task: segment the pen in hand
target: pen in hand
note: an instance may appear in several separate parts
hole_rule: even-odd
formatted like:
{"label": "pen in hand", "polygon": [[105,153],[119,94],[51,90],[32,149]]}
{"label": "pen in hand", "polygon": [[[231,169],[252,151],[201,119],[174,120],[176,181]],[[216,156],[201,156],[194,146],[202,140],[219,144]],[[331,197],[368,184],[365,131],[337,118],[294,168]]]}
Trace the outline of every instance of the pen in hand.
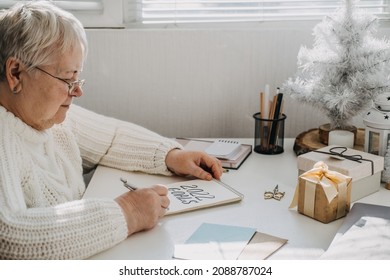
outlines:
{"label": "pen in hand", "polygon": [[[127,180],[121,177],[120,179],[123,183],[124,186],[130,191],[134,191],[138,189],[138,188],[128,183]],[[163,208],[167,210],[169,210],[169,208],[167,207],[160,206]]]}
{"label": "pen in hand", "polygon": [[134,186],[128,183],[127,180],[121,177],[120,179],[123,183],[123,184],[128,190],[133,191],[137,190],[137,187]]}

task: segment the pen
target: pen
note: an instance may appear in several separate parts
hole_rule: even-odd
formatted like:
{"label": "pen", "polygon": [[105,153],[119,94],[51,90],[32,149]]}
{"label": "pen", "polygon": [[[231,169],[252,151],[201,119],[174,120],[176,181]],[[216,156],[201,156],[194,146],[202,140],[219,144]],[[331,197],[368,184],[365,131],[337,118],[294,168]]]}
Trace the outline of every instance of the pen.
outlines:
{"label": "pen", "polygon": [[[128,183],[127,180],[121,177],[120,179],[123,183],[124,186],[130,191],[134,191],[138,189],[138,188]],[[167,210],[168,212],[169,208],[167,207],[160,206],[163,208]]]}
{"label": "pen", "polygon": [[275,99],[273,105],[274,105],[273,112],[273,118],[272,116],[273,122],[271,128],[269,144],[272,146],[276,145],[277,134],[278,120],[280,116],[279,116],[281,112],[280,110],[282,105],[283,97],[283,93],[277,93],[279,94],[275,95]]}
{"label": "pen", "polygon": [[127,180],[121,177],[120,179],[123,183],[123,184],[128,190],[133,191],[137,190],[137,187],[134,186],[128,183]]}

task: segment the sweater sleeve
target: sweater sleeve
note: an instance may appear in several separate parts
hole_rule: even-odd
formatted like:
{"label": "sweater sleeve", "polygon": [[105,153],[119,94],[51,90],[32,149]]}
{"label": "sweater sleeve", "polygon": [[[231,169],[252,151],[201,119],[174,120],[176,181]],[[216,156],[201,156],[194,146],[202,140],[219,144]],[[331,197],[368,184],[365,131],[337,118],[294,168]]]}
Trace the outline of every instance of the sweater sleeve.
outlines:
{"label": "sweater sleeve", "polygon": [[54,207],[38,208],[30,208],[23,211],[15,212],[10,211],[5,202],[2,195],[0,203],[0,232],[1,230],[0,255],[0,259],[84,259],[104,250],[112,247],[127,238],[127,230],[126,223],[119,207],[114,201],[110,200],[88,199],[74,201],[58,205]]}
{"label": "sweater sleeve", "polygon": [[115,201],[107,199],[90,199],[76,200],[59,204],[55,206],[45,207],[28,208],[25,201],[20,178],[18,162],[13,158],[12,153],[8,153],[3,150],[0,165],[0,259],[83,259],[116,245],[127,237],[127,228],[125,219],[119,206]]}
{"label": "sweater sleeve", "polygon": [[165,163],[165,158],[168,152],[173,149],[182,147],[178,142],[164,137],[147,129],[132,123],[104,116],[85,109],[73,104],[68,114],[67,121],[76,137],[84,163],[84,167],[91,168],[98,164],[128,171],[139,171],[151,174],[155,174],[172,175]]}

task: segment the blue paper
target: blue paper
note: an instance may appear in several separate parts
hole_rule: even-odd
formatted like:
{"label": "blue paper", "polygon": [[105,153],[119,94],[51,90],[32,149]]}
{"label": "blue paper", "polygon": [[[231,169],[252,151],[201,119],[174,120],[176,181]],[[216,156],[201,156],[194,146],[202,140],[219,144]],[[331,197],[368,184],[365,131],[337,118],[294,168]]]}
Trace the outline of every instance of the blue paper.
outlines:
{"label": "blue paper", "polygon": [[186,244],[200,243],[219,242],[248,242],[256,231],[256,229],[254,228],[236,226],[215,224],[207,223],[203,223],[193,234],[186,242]]}

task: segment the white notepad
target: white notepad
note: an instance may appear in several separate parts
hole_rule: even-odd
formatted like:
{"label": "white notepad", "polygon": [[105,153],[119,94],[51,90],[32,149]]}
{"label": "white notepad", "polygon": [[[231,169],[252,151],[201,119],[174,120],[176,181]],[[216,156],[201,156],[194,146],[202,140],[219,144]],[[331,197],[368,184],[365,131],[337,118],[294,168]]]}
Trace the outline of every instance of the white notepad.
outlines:
{"label": "white notepad", "polygon": [[[169,208],[166,213],[166,215],[176,214],[206,208],[223,205],[235,202],[239,202],[243,199],[243,195],[238,191],[232,187],[218,180],[213,180],[209,181],[197,179],[182,181],[179,178],[171,178],[179,181],[169,183],[165,181],[170,179],[158,176],[154,177],[154,182],[143,186],[146,186],[158,183],[163,183],[168,189],[168,196],[170,200]],[[137,185],[137,178],[143,175],[137,172],[128,172],[103,166],[98,166],[92,178],[84,195],[84,198],[99,197],[105,197],[114,198],[128,191],[124,186],[120,178],[123,178],[140,188],[144,185]],[[105,188],[96,188],[96,186],[109,186],[109,191]],[[93,195],[89,194],[93,191]]]}
{"label": "white notepad", "polygon": [[238,141],[232,140],[215,140],[214,143],[205,149],[205,152],[209,154],[218,158],[225,159],[229,159],[235,156],[240,150],[241,145]]}
{"label": "white notepad", "polygon": [[222,205],[242,200],[243,195],[230,186],[219,181],[215,180],[208,181],[197,179],[186,181],[169,184],[167,184],[168,190],[168,196],[170,200],[169,210],[167,211],[166,215],[181,213],[214,206]]}

